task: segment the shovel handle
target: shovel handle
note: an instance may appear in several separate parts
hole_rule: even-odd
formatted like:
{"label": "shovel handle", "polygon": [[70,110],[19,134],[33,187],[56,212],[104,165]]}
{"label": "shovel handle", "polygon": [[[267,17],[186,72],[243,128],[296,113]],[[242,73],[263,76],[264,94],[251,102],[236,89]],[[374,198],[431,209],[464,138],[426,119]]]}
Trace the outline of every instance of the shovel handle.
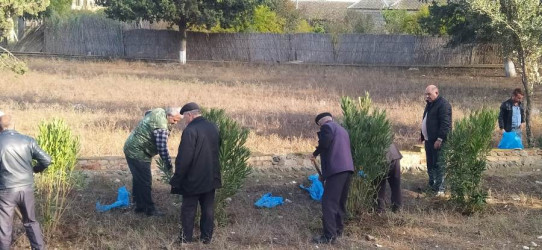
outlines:
{"label": "shovel handle", "polygon": [[312,160],[313,165],[317,172],[318,172],[319,176],[322,176],[321,170],[320,169],[316,161],[317,160],[312,159],[311,162]]}

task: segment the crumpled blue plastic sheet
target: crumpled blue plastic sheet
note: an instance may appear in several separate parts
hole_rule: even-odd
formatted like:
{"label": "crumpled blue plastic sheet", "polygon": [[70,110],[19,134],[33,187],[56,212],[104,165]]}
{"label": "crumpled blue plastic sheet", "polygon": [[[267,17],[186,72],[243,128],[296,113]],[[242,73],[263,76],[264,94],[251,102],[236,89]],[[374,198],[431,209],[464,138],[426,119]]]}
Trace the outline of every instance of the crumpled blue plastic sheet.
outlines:
{"label": "crumpled blue plastic sheet", "polygon": [[266,193],[257,201],[256,201],[254,205],[259,208],[265,207],[266,208],[270,208],[274,207],[278,205],[282,205],[284,202],[282,197],[275,197],[271,196],[271,193]]}
{"label": "crumpled blue plastic sheet", "polygon": [[512,131],[508,132],[504,132],[501,140],[498,146],[499,149],[524,149],[523,145],[522,144],[521,138],[516,132]]}
{"label": "crumpled blue plastic sheet", "polygon": [[319,179],[319,175],[317,174],[313,174],[308,177],[308,179],[312,182],[310,186],[306,187],[302,185],[302,184],[298,186],[303,189],[308,191],[312,199],[317,201],[321,201],[324,190],[322,182]]}
{"label": "crumpled blue plastic sheet", "polygon": [[103,205],[98,202],[96,204],[96,210],[99,212],[104,212],[112,209],[113,208],[119,208],[128,207],[130,203],[129,198],[129,193],[125,186],[118,188],[118,190],[117,201],[112,204],[108,205]]}
{"label": "crumpled blue plastic sheet", "polygon": [[358,175],[359,176],[363,178],[366,178],[367,176],[364,172],[363,170],[359,170]]}

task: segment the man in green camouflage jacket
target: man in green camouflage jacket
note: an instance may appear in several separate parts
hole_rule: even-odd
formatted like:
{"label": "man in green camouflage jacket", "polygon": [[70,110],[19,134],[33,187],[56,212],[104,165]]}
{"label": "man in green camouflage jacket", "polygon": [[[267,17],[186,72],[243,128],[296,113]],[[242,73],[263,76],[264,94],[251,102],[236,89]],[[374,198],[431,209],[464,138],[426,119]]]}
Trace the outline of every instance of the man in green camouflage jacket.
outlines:
{"label": "man in green camouflage jacket", "polygon": [[146,112],[144,117],[130,134],[124,145],[124,153],[130,170],[132,174],[133,184],[132,191],[135,208],[135,213],[144,213],[149,216],[162,215],[156,209],[151,196],[152,179],[151,168],[150,170],[152,157],[159,154],[167,168],[171,170],[172,166],[167,144],[168,137],[173,125],[177,123],[182,117],[180,113],[181,108],[169,107],[165,109],[158,108]]}

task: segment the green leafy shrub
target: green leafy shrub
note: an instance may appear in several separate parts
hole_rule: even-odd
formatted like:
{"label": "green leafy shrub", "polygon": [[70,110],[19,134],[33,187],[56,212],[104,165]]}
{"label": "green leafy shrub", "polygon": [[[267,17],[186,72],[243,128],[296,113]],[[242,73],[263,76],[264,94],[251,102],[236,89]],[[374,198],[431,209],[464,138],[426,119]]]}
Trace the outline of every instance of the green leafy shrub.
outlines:
{"label": "green leafy shrub", "polygon": [[165,184],[169,184],[170,181],[173,176],[173,170],[167,168],[165,163],[164,162],[161,157],[158,157],[155,161],[157,165],[158,168],[162,174],[160,177],[160,181]]}
{"label": "green leafy shrub", "polygon": [[39,134],[37,138],[37,142],[43,150],[49,154],[52,158],[52,164],[43,172],[36,177],[36,189],[38,196],[44,201],[40,202],[45,236],[49,239],[54,234],[69,203],[68,197],[73,188],[77,184],[77,180],[73,174],[80,147],[79,138],[73,135],[67,124],[63,120],[55,119],[49,122],[42,122],[39,126]]}
{"label": "green leafy shrub", "polygon": [[[375,196],[378,190],[378,184],[384,178],[388,171],[388,166],[386,158],[387,151],[393,140],[393,136],[391,124],[387,118],[384,110],[373,108],[368,92],[365,97],[359,97],[357,102],[348,97],[341,98],[341,106],[344,116],[343,125],[349,133],[353,160],[355,168],[355,172],[350,189],[350,193],[348,199],[348,209],[351,214],[358,214],[373,208],[375,203]],[[357,174],[361,169],[364,173],[366,177],[361,177]]]}
{"label": "green leafy shrub", "polygon": [[420,10],[415,13],[410,13],[405,10],[384,10],[382,13],[386,23],[385,27],[388,32],[394,34],[406,34],[421,35],[426,33],[418,21],[429,16],[429,11],[428,6],[422,6]]}
{"label": "green leafy shrub", "polygon": [[15,73],[21,75],[25,74],[28,70],[27,64],[20,60],[11,53],[6,49],[2,47],[0,47],[0,69],[6,69],[10,70]]}
{"label": "green leafy shrub", "polygon": [[451,193],[451,200],[460,206],[465,213],[471,213],[483,210],[486,204],[487,192],[482,186],[482,175],[486,168],[486,158],[491,148],[492,133],[494,132],[496,121],[498,116],[496,111],[484,109],[472,113],[467,117],[455,123],[453,129],[448,136],[448,139],[444,146],[444,159],[446,167],[446,181]]}
{"label": "green leafy shrub", "polygon": [[250,151],[245,145],[249,134],[249,130],[242,127],[235,121],[226,115],[224,109],[212,109],[208,110],[203,110],[203,116],[213,123],[217,124],[219,130],[221,142],[219,155],[219,159],[221,168],[222,182],[222,188],[218,189],[216,195],[216,204],[215,217],[220,225],[227,224],[227,215],[225,210],[227,205],[227,199],[235,195],[245,182],[245,180],[251,172],[251,167],[247,162],[250,156]]}
{"label": "green leafy shrub", "polygon": [[267,6],[263,5],[259,5],[254,9],[254,13],[252,18],[252,22],[248,26],[247,30],[250,32],[273,33],[283,33],[285,23],[285,19],[277,15],[277,13],[273,11]]}

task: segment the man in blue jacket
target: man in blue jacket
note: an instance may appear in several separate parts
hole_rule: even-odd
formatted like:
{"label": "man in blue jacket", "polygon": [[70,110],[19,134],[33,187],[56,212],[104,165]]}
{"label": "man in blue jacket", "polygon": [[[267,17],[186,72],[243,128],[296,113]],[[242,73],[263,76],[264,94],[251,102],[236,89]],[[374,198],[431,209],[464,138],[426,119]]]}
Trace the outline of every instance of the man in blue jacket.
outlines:
{"label": "man in blue jacket", "polygon": [[312,161],[320,154],[322,170],[322,177],[324,184],[324,192],[322,197],[323,227],[323,235],[314,238],[314,243],[333,243],[336,239],[342,235],[344,227],[343,221],[346,214],[346,206],[352,175],[354,171],[353,161],[351,153],[350,141],[348,132],[340,125],[333,121],[332,115],[326,112],[318,115],[315,120],[316,124],[320,126],[320,130],[318,133],[319,142],[313,154]]}

